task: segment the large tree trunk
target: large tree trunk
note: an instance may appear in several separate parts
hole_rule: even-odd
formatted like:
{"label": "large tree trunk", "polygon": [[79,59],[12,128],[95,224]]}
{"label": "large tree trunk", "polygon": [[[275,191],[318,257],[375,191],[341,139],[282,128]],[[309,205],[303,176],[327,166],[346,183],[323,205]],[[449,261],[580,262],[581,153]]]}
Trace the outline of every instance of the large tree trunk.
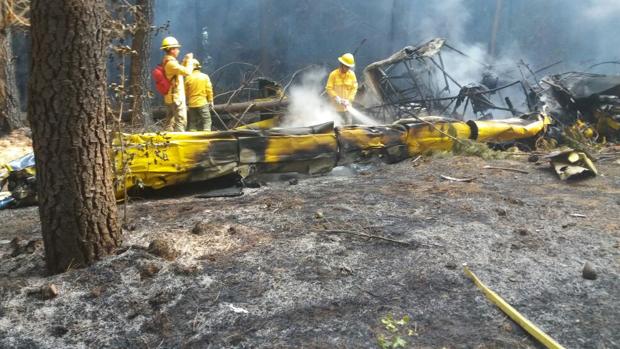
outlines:
{"label": "large tree trunk", "polygon": [[150,27],[153,22],[153,0],[136,0],[136,4],[140,9],[135,19],[138,24],[138,28],[133,37],[132,42],[132,49],[138,53],[132,57],[130,69],[129,87],[133,96],[132,105],[132,126],[146,126],[152,124],[151,111],[151,101],[149,95],[149,63],[151,40],[150,31]]}
{"label": "large tree trunk", "polygon": [[105,114],[106,86],[105,52],[106,42],[103,26],[104,1],[95,0],[32,0],[31,11],[31,25],[32,47],[28,115],[32,130],[37,175],[39,211],[44,241],[47,267],[50,272],[59,273],[71,268],[86,266],[110,253],[121,243],[116,204],[113,189],[113,174],[109,148]]}
{"label": "large tree trunk", "polygon": [[[6,23],[1,23],[0,30],[0,132],[6,132],[24,126],[19,105],[19,97],[16,83],[15,70],[11,40],[11,30],[9,26],[5,26]],[[8,6],[5,1],[0,1],[0,21],[5,18],[8,10],[5,6]]]}

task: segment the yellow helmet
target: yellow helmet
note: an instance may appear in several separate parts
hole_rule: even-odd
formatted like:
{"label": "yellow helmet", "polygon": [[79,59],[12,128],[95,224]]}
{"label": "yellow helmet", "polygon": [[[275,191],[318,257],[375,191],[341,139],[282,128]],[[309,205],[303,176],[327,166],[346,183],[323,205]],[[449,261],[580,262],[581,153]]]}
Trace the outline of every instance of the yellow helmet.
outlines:
{"label": "yellow helmet", "polygon": [[177,40],[176,38],[169,36],[171,37],[167,37],[162,40],[161,49],[162,50],[164,50],[172,48],[180,48],[181,46]]}
{"label": "yellow helmet", "polygon": [[354,68],[355,66],[355,62],[353,54],[349,53],[346,53],[341,56],[338,59],[340,63],[350,68]]}
{"label": "yellow helmet", "polygon": [[202,67],[200,61],[196,59],[192,59],[193,67],[194,65],[194,70],[199,69],[203,68]]}

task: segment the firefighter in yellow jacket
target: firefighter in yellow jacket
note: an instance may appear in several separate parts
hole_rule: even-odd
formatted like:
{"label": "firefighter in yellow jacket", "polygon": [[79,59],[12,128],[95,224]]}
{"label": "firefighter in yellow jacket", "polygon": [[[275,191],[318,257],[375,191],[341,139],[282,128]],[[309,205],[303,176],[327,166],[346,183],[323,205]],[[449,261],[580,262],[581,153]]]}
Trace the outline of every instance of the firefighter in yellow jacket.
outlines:
{"label": "firefighter in yellow jacket", "polygon": [[354,56],[350,53],[346,53],[338,58],[341,66],[330,73],[325,89],[335,106],[336,110],[343,118],[346,124],[352,124],[352,116],[347,111],[348,108],[354,100],[358,89],[358,85],[355,73],[352,70],[355,66]]}
{"label": "firefighter in yellow jacket", "polygon": [[181,132],[184,131],[187,123],[187,108],[185,102],[184,76],[192,74],[194,61],[191,53],[186,54],[182,65],[177,61],[180,51],[181,44],[173,37],[165,37],[162,42],[161,48],[165,53],[162,63],[166,77],[170,82],[170,88],[164,99],[167,109],[167,117],[165,121],[165,130]]}
{"label": "firefighter in yellow jacket", "polygon": [[194,59],[194,71],[185,80],[185,88],[188,105],[188,124],[187,129],[190,131],[211,131],[211,123],[210,109],[213,105],[213,89],[210,79],[208,75],[200,71],[201,67],[200,62]]}

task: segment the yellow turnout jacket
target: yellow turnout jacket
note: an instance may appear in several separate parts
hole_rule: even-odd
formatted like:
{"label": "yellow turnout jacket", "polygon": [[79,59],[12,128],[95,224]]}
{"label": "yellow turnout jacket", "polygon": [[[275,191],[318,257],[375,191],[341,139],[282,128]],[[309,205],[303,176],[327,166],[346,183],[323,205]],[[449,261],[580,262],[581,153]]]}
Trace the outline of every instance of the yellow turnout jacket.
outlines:
{"label": "yellow turnout jacket", "polygon": [[185,88],[188,105],[191,108],[201,107],[209,103],[213,103],[213,91],[212,84],[208,75],[203,73],[198,70],[194,70],[185,80]]}
{"label": "yellow turnout jacket", "polygon": [[171,55],[165,55],[163,59],[162,63],[166,77],[171,83],[170,89],[164,98],[164,102],[167,104],[174,104],[185,103],[185,95],[183,77],[192,74],[192,68],[189,62],[184,65],[179,64],[176,58]]}
{"label": "yellow turnout jacket", "polygon": [[[332,99],[334,102],[336,96],[347,100],[353,102],[357,93],[358,85],[355,73],[350,69],[346,73],[342,74],[339,68],[331,72],[328,78],[327,83],[325,88],[327,93]],[[337,111],[341,112],[345,111],[345,107],[339,104],[335,104]]]}

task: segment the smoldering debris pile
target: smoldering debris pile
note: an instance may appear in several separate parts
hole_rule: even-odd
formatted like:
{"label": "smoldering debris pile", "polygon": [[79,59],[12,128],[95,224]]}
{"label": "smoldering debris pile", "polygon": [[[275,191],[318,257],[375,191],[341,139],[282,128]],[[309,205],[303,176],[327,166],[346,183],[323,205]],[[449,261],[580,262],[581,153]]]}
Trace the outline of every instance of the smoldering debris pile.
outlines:
{"label": "smoldering debris pile", "polygon": [[597,139],[617,140],[620,136],[620,76],[613,76],[572,72],[548,76],[541,80],[542,88],[537,92],[544,109],[561,125],[573,125],[579,122],[587,124],[590,130],[587,136]]}
{"label": "smoldering debris pile", "polygon": [[368,65],[363,71],[364,79],[360,100],[369,113],[384,120],[391,120],[415,116],[438,115],[456,118],[488,119],[495,118],[492,113],[497,112],[517,116],[535,112],[545,112],[550,115],[557,129],[580,122],[588,123],[598,140],[617,140],[620,136],[620,76],[614,76],[574,72],[545,76],[539,80],[537,75],[553,67],[556,63],[534,70],[522,61],[515,66],[521,73],[522,79],[509,81],[499,75],[491,65],[475,61],[482,73],[478,81],[456,81],[454,72],[449,71],[444,63],[445,51],[460,56],[464,64],[472,64],[472,58],[440,38],[436,38],[416,47],[407,46],[387,58]]}

